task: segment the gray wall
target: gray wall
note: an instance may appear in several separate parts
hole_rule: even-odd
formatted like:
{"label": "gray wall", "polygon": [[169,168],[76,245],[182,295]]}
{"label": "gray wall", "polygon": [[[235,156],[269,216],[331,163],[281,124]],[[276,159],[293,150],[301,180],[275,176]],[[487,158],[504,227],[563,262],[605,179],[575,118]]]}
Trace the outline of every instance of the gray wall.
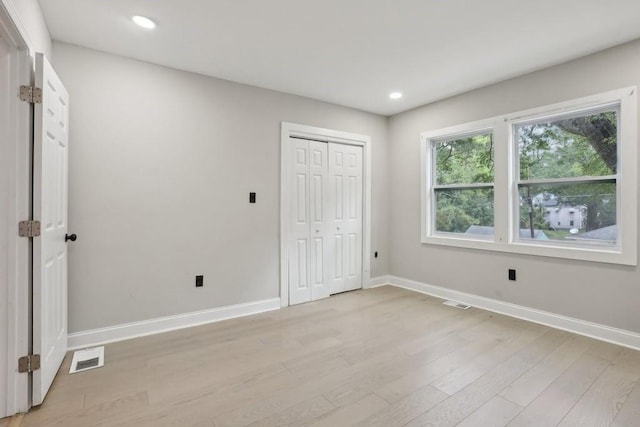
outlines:
{"label": "gray wall", "polygon": [[[69,229],[80,236],[69,248],[69,331],[73,332],[269,298],[279,297],[279,249],[280,123],[285,121],[370,135],[372,139],[372,250],[380,251],[381,257],[372,260],[372,276],[387,274],[387,118],[307,99],[197,75],[64,44],[54,43],[54,66],[70,93],[70,160]],[[194,275],[205,275],[205,288],[194,288]],[[257,191],[257,204],[248,204],[249,191]]]}
{"label": "gray wall", "polygon": [[[432,246],[420,244],[420,147],[419,134],[423,131],[436,129],[633,85],[640,85],[640,40],[561,65],[467,93],[394,116],[389,121],[390,162],[389,166],[390,214],[390,272],[396,276],[561,314],[633,331],[640,332],[638,305],[640,298],[640,275],[637,268],[613,265]],[[518,282],[507,281],[507,268],[517,268]],[[639,141],[626,141],[635,144]]]}
{"label": "gray wall", "polygon": [[[279,149],[280,121],[286,121],[371,135],[373,143],[373,215],[372,248],[382,255],[372,261],[372,277],[389,274],[625,329],[640,332],[640,317],[636,315],[640,291],[640,275],[634,267],[420,245],[420,132],[633,85],[640,85],[640,40],[607,51],[431,104],[387,119],[338,106],[196,75],[54,42],[55,66],[71,94],[70,203],[70,227],[80,238],[71,248],[69,278],[69,319],[72,332],[278,296]],[[194,288],[194,274],[205,274],[205,289]],[[507,282],[506,269],[518,269],[518,282]],[[258,204],[247,204],[249,190],[258,192]]]}

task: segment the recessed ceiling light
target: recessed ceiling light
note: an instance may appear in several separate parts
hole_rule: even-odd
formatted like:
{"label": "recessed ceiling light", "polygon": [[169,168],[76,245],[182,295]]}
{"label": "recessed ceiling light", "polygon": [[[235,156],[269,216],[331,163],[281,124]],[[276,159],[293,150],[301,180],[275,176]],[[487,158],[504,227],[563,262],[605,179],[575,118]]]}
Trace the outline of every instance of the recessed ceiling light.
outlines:
{"label": "recessed ceiling light", "polygon": [[139,26],[146,29],[152,29],[156,27],[156,23],[152,20],[149,18],[142,16],[133,16],[132,18],[133,22],[137,24]]}
{"label": "recessed ceiling light", "polygon": [[399,99],[403,96],[401,92],[393,92],[389,94],[389,96],[390,98],[396,100],[394,99]]}

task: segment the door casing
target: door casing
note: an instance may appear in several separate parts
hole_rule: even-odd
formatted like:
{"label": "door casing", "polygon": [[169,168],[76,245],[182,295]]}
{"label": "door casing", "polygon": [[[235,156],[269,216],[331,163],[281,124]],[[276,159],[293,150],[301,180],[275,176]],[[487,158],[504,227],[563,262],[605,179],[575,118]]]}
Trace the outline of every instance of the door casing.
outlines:
{"label": "door casing", "polygon": [[281,307],[289,306],[288,246],[290,213],[288,209],[293,186],[289,173],[290,153],[288,146],[290,136],[325,142],[334,142],[342,144],[363,146],[363,185],[364,189],[363,200],[362,283],[363,289],[369,288],[370,278],[371,228],[371,140],[369,136],[316,127],[285,122],[281,123],[281,189],[280,222],[280,291]]}
{"label": "door casing", "polygon": [[31,264],[29,239],[18,237],[17,226],[19,221],[30,219],[31,211],[31,146],[32,121],[30,105],[17,99],[20,85],[31,85],[33,77],[33,68],[30,45],[13,4],[9,2],[0,1],[0,34],[10,48],[10,67],[8,87],[15,89],[10,95],[8,118],[8,136],[5,147],[8,159],[7,184],[9,193],[7,235],[0,238],[7,239],[7,283],[0,286],[6,286],[8,307],[7,314],[7,365],[0,368],[7,371],[7,384],[0,384],[0,396],[6,396],[6,413],[0,413],[0,417],[27,411],[31,405],[30,394],[30,374],[17,373],[18,358],[30,354],[31,348],[31,314],[30,310],[31,292]]}

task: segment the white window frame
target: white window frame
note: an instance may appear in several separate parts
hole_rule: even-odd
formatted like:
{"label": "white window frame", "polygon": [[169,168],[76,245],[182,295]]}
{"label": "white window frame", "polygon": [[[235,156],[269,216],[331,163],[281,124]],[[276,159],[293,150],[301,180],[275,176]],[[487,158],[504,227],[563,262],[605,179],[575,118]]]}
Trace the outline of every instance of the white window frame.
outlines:
{"label": "white window frame", "polygon": [[[490,133],[494,133],[495,121],[491,119],[474,122],[438,130],[433,132],[426,132],[421,135],[422,141],[422,148],[421,152],[422,166],[422,243],[440,244],[458,246],[456,242],[461,241],[464,246],[469,247],[483,248],[488,243],[492,241],[491,237],[476,236],[459,233],[438,232],[435,228],[436,209],[435,196],[435,169],[436,159],[434,153],[434,145],[445,140],[449,140]],[[492,185],[495,194],[495,173]],[[494,137],[494,153],[497,152]],[[494,219],[495,217],[495,196],[494,197]],[[487,188],[484,184],[479,188]],[[465,185],[465,187],[472,187],[472,185]],[[425,192],[425,186],[429,189]]]}
{"label": "white window frame", "polygon": [[[628,87],[621,89],[556,104],[540,107],[479,121],[421,133],[421,176],[422,214],[421,243],[568,259],[637,266],[638,196],[638,126],[637,87]],[[615,246],[601,246],[570,244],[562,242],[528,240],[519,238],[519,169],[518,147],[513,135],[515,124],[592,110],[606,105],[619,105],[618,126],[619,137],[618,146],[618,169],[616,180],[618,238]],[[439,233],[435,231],[434,182],[434,159],[432,145],[435,141],[487,131],[493,131],[494,151],[494,238],[487,239],[455,233]]]}

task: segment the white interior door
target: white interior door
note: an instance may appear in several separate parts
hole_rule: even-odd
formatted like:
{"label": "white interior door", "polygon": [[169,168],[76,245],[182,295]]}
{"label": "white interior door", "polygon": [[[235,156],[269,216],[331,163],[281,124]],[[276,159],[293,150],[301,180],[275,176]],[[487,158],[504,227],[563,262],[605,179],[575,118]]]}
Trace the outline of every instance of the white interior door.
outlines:
{"label": "white interior door", "polygon": [[331,199],[328,224],[330,231],[330,242],[329,283],[331,294],[362,288],[362,251],[363,215],[363,151],[361,146],[347,145],[335,143],[329,143],[329,192]]}
{"label": "white interior door", "polygon": [[327,182],[328,167],[327,162],[328,148],[326,143],[292,138],[289,146],[291,151],[293,194],[291,198],[288,262],[289,270],[289,296],[291,305],[312,301],[330,296],[327,281],[326,255],[328,248],[326,242],[327,229],[326,220]]}
{"label": "white interior door", "polygon": [[36,87],[42,88],[42,103],[34,105],[34,220],[41,221],[41,236],[34,238],[33,249],[33,353],[41,355],[41,368],[33,372],[33,405],[38,405],[42,403],[67,351],[67,245],[65,238],[67,232],[68,134],[69,97],[67,92],[51,66],[42,54],[36,54]]}

